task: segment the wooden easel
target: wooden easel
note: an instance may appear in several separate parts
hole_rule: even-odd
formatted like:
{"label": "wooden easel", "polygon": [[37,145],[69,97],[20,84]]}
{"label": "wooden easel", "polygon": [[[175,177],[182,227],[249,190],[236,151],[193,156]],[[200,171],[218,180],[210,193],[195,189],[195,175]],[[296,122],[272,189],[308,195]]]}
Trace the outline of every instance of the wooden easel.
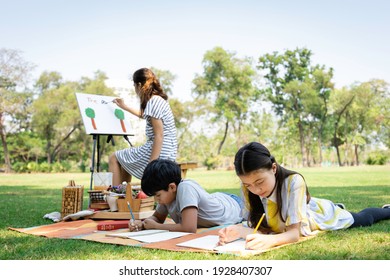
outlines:
{"label": "wooden easel", "polygon": [[[107,134],[92,134],[93,138],[92,156],[91,161],[91,165],[90,170],[91,174],[90,183],[90,190],[94,189],[93,188],[93,174],[95,171],[95,157],[96,159],[96,172],[100,172],[100,136],[103,135],[107,135],[107,143],[111,142],[114,147],[115,144],[113,136],[115,135]],[[135,136],[132,134],[128,134],[130,135],[119,135],[124,137],[124,139],[128,142],[131,147],[132,145],[130,141],[129,142],[128,136]]]}

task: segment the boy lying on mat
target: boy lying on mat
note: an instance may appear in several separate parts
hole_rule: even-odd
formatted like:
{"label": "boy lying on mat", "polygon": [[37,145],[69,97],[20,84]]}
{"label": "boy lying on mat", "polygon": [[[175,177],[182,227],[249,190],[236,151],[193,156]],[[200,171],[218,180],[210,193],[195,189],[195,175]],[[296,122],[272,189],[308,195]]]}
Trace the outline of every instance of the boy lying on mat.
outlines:
{"label": "boy lying on mat", "polygon": [[[235,195],[219,192],[211,194],[207,192],[195,181],[181,178],[181,169],[174,161],[158,159],[148,163],[141,180],[141,187],[143,192],[150,196],[154,196],[158,204],[154,213],[152,216],[142,221],[138,220],[134,221],[130,219],[129,226],[130,231],[135,231],[145,229],[160,229],[195,233],[198,227],[211,227],[219,225],[234,224],[238,223],[242,221],[242,212],[243,204],[241,198]],[[163,224],[169,214],[176,224]]]}

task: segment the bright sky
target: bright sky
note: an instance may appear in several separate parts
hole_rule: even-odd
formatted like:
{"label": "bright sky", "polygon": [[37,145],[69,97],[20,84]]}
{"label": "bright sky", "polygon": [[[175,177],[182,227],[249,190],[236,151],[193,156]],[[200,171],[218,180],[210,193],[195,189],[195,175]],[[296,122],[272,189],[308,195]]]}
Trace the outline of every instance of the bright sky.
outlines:
{"label": "bright sky", "polygon": [[170,71],[177,76],[174,88],[174,96],[183,100],[189,100],[194,74],[202,72],[202,59],[205,52],[217,46],[236,53],[238,57],[250,56],[256,60],[265,53],[305,47],[313,51],[313,62],[334,68],[336,87],[348,86],[355,81],[364,82],[376,77],[390,82],[390,44],[389,40],[390,18],[390,1],[332,0],[323,1],[303,0],[268,1],[262,0],[195,0],[191,1],[161,0],[136,1],[128,0],[24,0],[0,0],[0,47],[21,50],[25,59],[37,65],[35,79],[43,71],[59,71],[66,80],[78,80],[83,76],[93,77],[95,70],[103,70],[113,82],[122,81],[132,84],[128,79],[135,70],[142,67],[153,67]]}

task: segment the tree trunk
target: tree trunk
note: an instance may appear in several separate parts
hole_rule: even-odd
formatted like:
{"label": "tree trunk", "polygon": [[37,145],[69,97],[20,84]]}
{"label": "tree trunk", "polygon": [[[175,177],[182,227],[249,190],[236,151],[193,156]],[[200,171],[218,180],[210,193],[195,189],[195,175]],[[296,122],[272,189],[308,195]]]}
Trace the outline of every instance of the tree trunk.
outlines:
{"label": "tree trunk", "polygon": [[60,150],[61,146],[71,135],[78,127],[79,126],[74,126],[71,130],[54,148],[51,154],[51,161],[53,162],[55,161]]}
{"label": "tree trunk", "polygon": [[339,146],[337,145],[336,147],[335,145],[337,156],[339,166],[343,166],[343,164],[342,164],[340,155]]}
{"label": "tree trunk", "polygon": [[300,140],[300,146],[302,158],[302,166],[305,167],[307,166],[307,157],[305,144],[304,135],[303,126],[300,120],[298,121],[298,125]]}
{"label": "tree trunk", "polygon": [[358,145],[355,144],[354,147],[355,158],[355,162],[356,166],[359,166],[360,165],[359,161],[358,150]]}
{"label": "tree trunk", "polygon": [[3,146],[4,158],[5,167],[5,171],[6,173],[10,173],[12,170],[9,154],[9,153],[6,140],[6,135],[5,130],[3,124],[3,113],[0,113],[0,135]]}
{"label": "tree trunk", "polygon": [[226,121],[225,126],[225,130],[223,138],[221,142],[220,143],[218,150],[218,155],[220,154],[222,147],[226,139],[229,126],[229,121]]}
{"label": "tree trunk", "polygon": [[322,124],[318,131],[318,152],[319,160],[318,162],[321,167],[323,159],[322,150]]}
{"label": "tree trunk", "polygon": [[52,158],[50,148],[51,150],[51,142],[49,139],[46,146],[47,164],[48,162],[49,166],[52,162]]}
{"label": "tree trunk", "polygon": [[337,133],[338,127],[341,117],[344,112],[352,102],[354,100],[355,96],[353,96],[350,101],[346,104],[345,105],[339,113],[336,120],[334,129],[333,138],[333,143],[336,149],[339,166],[343,166],[343,164],[341,162],[340,154],[339,149],[339,141],[337,138]]}

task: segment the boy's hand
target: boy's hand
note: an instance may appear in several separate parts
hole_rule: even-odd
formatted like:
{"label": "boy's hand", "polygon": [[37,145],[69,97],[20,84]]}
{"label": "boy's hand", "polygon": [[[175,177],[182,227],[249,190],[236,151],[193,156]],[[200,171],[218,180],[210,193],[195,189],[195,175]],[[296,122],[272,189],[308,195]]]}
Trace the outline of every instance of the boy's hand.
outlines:
{"label": "boy's hand", "polygon": [[159,223],[152,219],[146,219],[143,221],[143,225],[145,229],[156,229],[159,224]]}
{"label": "boy's hand", "polygon": [[138,231],[143,229],[143,222],[140,220],[136,220],[130,219],[128,226],[129,224],[129,230],[132,231]]}

